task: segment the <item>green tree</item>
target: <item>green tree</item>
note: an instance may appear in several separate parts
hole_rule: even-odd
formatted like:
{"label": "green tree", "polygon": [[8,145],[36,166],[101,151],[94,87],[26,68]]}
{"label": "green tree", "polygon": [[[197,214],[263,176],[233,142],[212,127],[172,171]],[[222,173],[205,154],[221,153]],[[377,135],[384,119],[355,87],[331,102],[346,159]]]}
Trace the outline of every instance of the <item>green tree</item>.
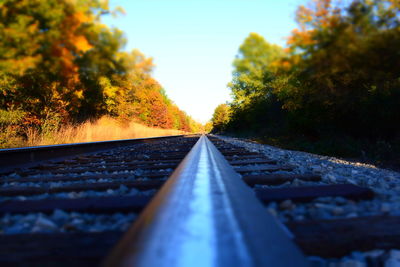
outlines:
{"label": "green tree", "polygon": [[245,129],[248,131],[260,131],[263,129],[275,127],[276,121],[280,121],[280,103],[278,102],[271,84],[276,78],[276,73],[279,61],[285,56],[283,49],[279,46],[268,43],[263,37],[255,33],[251,33],[244,41],[240,47],[239,52],[233,63],[234,69],[232,82],[227,85],[232,89],[233,102],[229,104],[231,105],[232,118],[226,127],[231,130],[236,130]]}
{"label": "green tree", "polygon": [[273,63],[279,59],[284,55],[283,49],[276,45],[270,44],[261,36],[255,33],[250,33],[250,34],[239,48],[239,52],[233,63],[234,69],[232,82],[228,84],[232,91],[233,99],[234,97],[233,103],[239,106],[243,106],[249,103],[252,98],[268,93],[268,82],[271,78],[274,68]]}
{"label": "green tree", "polygon": [[229,122],[230,116],[230,109],[228,105],[226,104],[220,104],[215,108],[211,122],[212,122],[212,127],[214,132],[218,132],[223,131],[226,127],[227,123]]}

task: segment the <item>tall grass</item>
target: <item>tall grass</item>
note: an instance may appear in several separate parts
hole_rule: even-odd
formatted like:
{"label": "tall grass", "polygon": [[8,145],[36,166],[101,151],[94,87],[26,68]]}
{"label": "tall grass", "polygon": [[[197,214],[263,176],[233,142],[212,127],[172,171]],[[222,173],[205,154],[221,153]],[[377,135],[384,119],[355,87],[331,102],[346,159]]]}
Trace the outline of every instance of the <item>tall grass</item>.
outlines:
{"label": "tall grass", "polygon": [[145,126],[132,121],[128,122],[122,122],[113,118],[108,117],[104,117],[94,122],[88,122],[78,125],[79,126],[67,125],[58,130],[39,134],[37,131],[29,130],[27,134],[27,141],[17,146],[34,146],[43,145],[60,144],[97,141],[114,140],[122,139],[141,138],[158,136],[177,135],[185,133],[178,130],[154,128]]}

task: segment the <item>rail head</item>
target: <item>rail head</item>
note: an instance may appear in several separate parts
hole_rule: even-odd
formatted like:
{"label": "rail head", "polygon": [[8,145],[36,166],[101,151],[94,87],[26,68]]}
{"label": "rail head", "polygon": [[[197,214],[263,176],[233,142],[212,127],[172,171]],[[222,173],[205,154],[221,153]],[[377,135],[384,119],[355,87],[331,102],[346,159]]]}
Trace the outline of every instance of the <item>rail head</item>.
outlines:
{"label": "rail head", "polygon": [[308,266],[308,262],[284,230],[272,215],[268,213],[249,188],[241,180],[239,176],[210,141],[203,135],[175,171],[123,238],[106,259],[103,266],[285,266]]}

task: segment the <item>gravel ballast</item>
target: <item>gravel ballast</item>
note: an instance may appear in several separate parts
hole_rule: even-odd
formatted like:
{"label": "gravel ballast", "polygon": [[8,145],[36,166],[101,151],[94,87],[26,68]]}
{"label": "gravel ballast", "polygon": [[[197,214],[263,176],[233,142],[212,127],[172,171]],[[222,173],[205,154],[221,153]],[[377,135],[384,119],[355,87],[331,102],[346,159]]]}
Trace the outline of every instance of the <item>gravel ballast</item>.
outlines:
{"label": "gravel ballast", "polygon": [[[333,157],[318,155],[304,152],[287,150],[230,137],[218,136],[217,137],[234,145],[245,148],[250,151],[261,153],[282,165],[290,165],[294,167],[292,171],[283,173],[302,174],[319,174],[322,179],[318,182],[302,181],[297,179],[277,186],[255,185],[259,187],[275,188],[280,187],[296,187],[318,185],[341,184],[352,184],[372,189],[376,196],[371,200],[354,201],[340,197],[321,197],[306,203],[297,203],[287,200],[280,202],[272,202],[267,205],[267,209],[283,223],[318,219],[325,220],[344,218],[350,218],[385,215],[400,216],[400,173],[394,171],[378,168],[373,165],[347,161]],[[360,252],[356,251],[340,259],[329,259],[312,256],[308,257],[312,262],[312,266],[347,267],[382,266],[389,267],[400,266],[400,250],[377,250]],[[278,173],[276,172],[262,172],[265,173]]]}
{"label": "gravel ballast", "polygon": [[384,169],[378,168],[372,165],[354,162],[350,162],[332,157],[324,156],[303,152],[287,150],[228,137],[218,136],[219,138],[232,144],[245,148],[250,151],[263,153],[269,158],[275,160],[281,165],[289,164],[295,167],[290,173],[306,174],[313,173],[321,175],[322,180],[318,182],[303,181],[296,179],[292,181],[276,186],[257,185],[257,187],[269,187],[267,188],[318,185],[339,184],[348,183],[370,188],[374,191],[375,195],[373,200],[354,201],[338,197],[330,197],[318,198],[306,203],[294,203],[289,200],[284,201],[280,203],[273,202],[268,205],[268,209],[277,216],[284,222],[293,220],[316,219],[327,219],[389,214],[392,215],[400,215],[400,173]]}
{"label": "gravel ballast", "polygon": [[17,214],[7,214],[2,217],[0,221],[1,234],[6,234],[40,233],[68,232],[101,232],[106,230],[119,231],[126,231],[137,215],[133,213],[96,214],[72,212],[66,212],[62,210],[56,209],[52,214],[48,215],[41,213]]}
{"label": "gravel ballast", "polygon": [[[171,162],[166,163],[148,160],[152,157],[164,157],[168,159],[168,153],[180,152],[184,154],[188,147],[184,138],[177,138],[172,140],[161,140],[156,142],[134,144],[109,150],[90,153],[60,160],[42,162],[34,166],[17,168],[12,171],[0,172],[0,188],[4,194],[0,196],[0,204],[7,205],[10,201],[19,205],[39,200],[78,200],[83,202],[87,199],[94,198],[133,197],[152,197],[158,191],[151,186],[140,189],[128,184],[132,182],[141,182],[164,181],[168,178],[168,174],[172,173]],[[129,213],[104,214],[98,213],[94,214],[74,212],[66,212],[62,210],[56,210],[50,215],[43,213],[13,214],[5,214],[0,217],[0,234],[14,234],[52,232],[97,232],[113,230],[124,231],[129,224],[134,220],[137,214]],[[16,189],[17,194],[6,194]],[[100,188],[95,186],[102,183]]]}

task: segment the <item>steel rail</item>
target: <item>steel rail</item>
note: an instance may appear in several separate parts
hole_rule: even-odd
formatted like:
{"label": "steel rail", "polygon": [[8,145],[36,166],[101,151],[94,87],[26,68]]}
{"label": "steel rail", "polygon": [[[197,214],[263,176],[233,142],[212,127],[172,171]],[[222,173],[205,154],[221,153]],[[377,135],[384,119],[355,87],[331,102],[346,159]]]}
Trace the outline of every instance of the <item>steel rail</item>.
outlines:
{"label": "steel rail", "polygon": [[17,167],[29,167],[47,160],[58,160],[72,156],[73,156],[117,148],[131,144],[151,142],[164,139],[168,139],[178,137],[187,136],[189,135],[176,135],[172,136],[165,136],[145,138],[127,139],[120,140],[102,141],[53,145],[28,147],[5,149],[0,149],[0,173],[12,170]]}
{"label": "steel rail", "polygon": [[288,234],[272,215],[268,213],[249,188],[244,183],[213,144],[203,135],[121,240],[104,261],[103,266],[238,266],[308,266],[307,260],[290,238]]}

